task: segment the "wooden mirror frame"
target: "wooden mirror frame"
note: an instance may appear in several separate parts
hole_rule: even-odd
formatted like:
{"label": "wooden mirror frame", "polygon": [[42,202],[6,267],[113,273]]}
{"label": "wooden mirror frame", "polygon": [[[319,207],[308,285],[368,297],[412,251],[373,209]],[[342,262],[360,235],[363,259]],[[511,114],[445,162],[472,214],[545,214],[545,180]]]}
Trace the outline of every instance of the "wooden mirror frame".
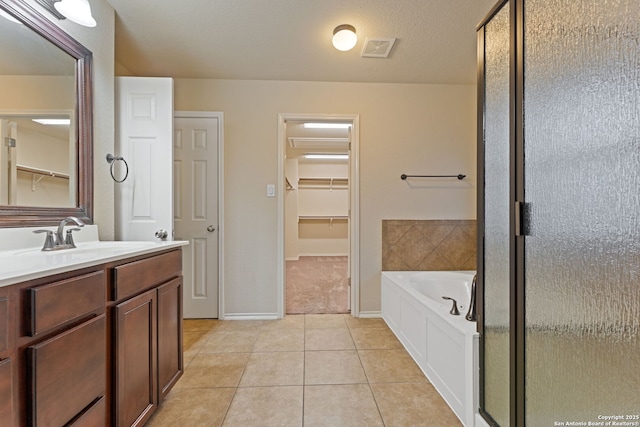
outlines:
{"label": "wooden mirror frame", "polygon": [[77,172],[76,207],[63,208],[55,207],[0,206],[0,227],[20,227],[57,225],[61,219],[71,215],[77,217],[87,224],[91,224],[93,220],[93,107],[92,52],[78,42],[31,6],[18,0],[0,0],[0,7],[42,37],[68,54],[76,60],[76,116],[77,130],[76,151],[75,155],[78,166]]}

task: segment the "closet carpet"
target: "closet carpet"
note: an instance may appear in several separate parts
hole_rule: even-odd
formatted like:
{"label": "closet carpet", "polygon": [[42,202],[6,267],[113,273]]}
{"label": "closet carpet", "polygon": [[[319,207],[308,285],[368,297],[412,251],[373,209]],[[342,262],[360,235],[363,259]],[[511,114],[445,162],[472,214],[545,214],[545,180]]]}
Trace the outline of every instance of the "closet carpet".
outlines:
{"label": "closet carpet", "polygon": [[295,261],[286,261],[286,314],[318,314],[331,313],[336,314],[349,312],[348,257],[344,256],[304,256]]}

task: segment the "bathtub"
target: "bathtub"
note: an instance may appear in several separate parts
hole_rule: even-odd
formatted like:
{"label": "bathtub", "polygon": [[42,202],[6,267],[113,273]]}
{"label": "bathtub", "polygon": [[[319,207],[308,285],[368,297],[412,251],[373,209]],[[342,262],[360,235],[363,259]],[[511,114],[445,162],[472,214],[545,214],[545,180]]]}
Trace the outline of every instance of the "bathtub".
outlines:
{"label": "bathtub", "polygon": [[[422,271],[416,272],[382,272],[381,283],[382,314],[385,321],[434,386],[464,425],[469,427],[473,426],[478,406],[478,379],[479,373],[478,346],[479,336],[476,330],[476,323],[465,320],[470,298],[471,283],[475,272]],[[456,316],[449,313],[453,302],[442,299],[442,295],[456,299],[460,315]]]}

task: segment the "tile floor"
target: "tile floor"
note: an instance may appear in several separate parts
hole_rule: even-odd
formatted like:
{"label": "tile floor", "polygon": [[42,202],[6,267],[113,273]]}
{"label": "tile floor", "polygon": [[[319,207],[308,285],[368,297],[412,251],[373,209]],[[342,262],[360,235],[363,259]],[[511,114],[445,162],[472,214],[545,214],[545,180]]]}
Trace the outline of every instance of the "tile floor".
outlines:
{"label": "tile floor", "polygon": [[462,425],[429,382],[382,319],[358,319],[346,314],[287,315],[283,320],[258,321],[184,320],[185,373],[147,425],[153,427],[238,426],[242,427],[295,426],[410,426],[449,427]]}

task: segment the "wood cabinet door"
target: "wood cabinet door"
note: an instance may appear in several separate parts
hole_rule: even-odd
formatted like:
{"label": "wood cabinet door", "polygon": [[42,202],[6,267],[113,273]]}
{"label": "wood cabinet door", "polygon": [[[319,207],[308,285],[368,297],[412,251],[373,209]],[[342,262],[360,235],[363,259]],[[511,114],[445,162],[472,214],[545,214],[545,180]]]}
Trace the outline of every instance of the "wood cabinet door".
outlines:
{"label": "wood cabinet door", "polygon": [[157,366],[157,328],[156,289],[153,289],[115,306],[115,399],[114,397],[116,426],[134,426],[143,425],[156,409],[158,401],[156,380]]}
{"label": "wood cabinet door", "polygon": [[158,384],[159,401],[161,402],[182,375],[183,371],[182,330],[182,292],[183,284],[182,277],[179,277],[157,288],[158,308]]}
{"label": "wood cabinet door", "polygon": [[14,404],[13,399],[12,361],[13,359],[9,358],[0,361],[0,425],[12,426],[14,425],[13,414],[13,408]]}
{"label": "wood cabinet door", "polygon": [[28,360],[28,394],[30,415],[33,426],[64,426],[85,410],[97,399],[104,396],[106,388],[106,316],[103,314],[45,341],[29,346],[27,350]]}

